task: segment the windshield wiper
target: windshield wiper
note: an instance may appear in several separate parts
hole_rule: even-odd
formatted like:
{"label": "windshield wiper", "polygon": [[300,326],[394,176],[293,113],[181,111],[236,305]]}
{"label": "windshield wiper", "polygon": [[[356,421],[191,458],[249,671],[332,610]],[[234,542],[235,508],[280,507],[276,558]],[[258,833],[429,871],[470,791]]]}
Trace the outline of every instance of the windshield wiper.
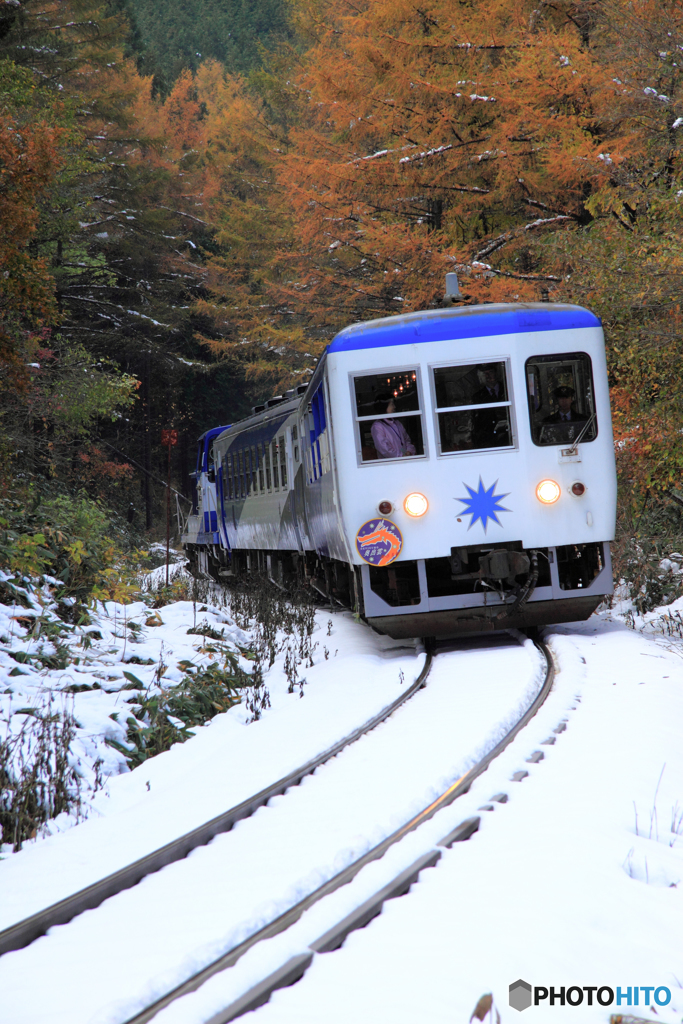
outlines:
{"label": "windshield wiper", "polygon": [[567,451],[568,454],[577,454],[578,446],[595,420],[596,418],[596,412],[594,411],[588,420],[576,439]]}

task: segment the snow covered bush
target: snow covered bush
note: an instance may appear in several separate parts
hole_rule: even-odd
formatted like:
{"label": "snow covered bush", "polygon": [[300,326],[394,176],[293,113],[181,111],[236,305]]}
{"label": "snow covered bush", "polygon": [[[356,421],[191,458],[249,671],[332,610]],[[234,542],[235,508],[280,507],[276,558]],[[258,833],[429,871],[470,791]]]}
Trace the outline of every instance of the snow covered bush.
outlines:
{"label": "snow covered bush", "polygon": [[19,708],[9,721],[6,735],[0,742],[0,844],[11,844],[14,851],[19,850],[26,839],[35,837],[45,823],[63,812],[81,815],[81,780],[71,746],[76,730],[73,714],[65,705],[58,711],[51,693],[41,708]]}
{"label": "snow covered bush", "polygon": [[[215,661],[204,667],[198,667],[187,661],[179,663],[186,673],[180,683],[167,687],[155,686],[128,701],[132,706],[132,714],[127,719],[127,745],[111,738],[106,741],[125,756],[131,768],[168,749],[176,743],[185,741],[194,735],[193,730],[241,701],[240,689],[252,685],[252,679],[240,667],[236,658],[225,651],[222,665]],[[143,691],[145,685],[131,673],[126,671],[125,676]],[[198,630],[187,630],[192,634]]]}
{"label": "snow covered bush", "polygon": [[618,539],[613,548],[613,568],[618,601],[631,600],[635,613],[642,615],[657,607],[671,604],[683,595],[683,555],[675,549],[675,541],[681,539],[632,537]]}

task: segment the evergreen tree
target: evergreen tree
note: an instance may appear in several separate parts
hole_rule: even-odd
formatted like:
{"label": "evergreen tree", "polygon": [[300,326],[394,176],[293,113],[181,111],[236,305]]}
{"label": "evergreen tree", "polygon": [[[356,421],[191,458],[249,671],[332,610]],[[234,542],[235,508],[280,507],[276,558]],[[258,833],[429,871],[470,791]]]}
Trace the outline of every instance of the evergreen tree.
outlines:
{"label": "evergreen tree", "polygon": [[122,0],[133,27],[131,45],[138,58],[141,72],[154,75],[155,89],[165,96],[183,70],[196,71],[203,61],[214,60],[220,62],[230,74],[246,74],[261,65],[263,54],[291,36],[287,20],[287,7],[284,0],[156,0]]}
{"label": "evergreen tree", "polygon": [[[61,131],[59,154],[43,188],[36,191],[29,247],[34,268],[42,274],[46,307],[38,327],[48,332],[52,377],[60,366],[80,365],[90,353],[89,373],[103,374],[117,366],[126,381],[142,382],[128,416],[93,406],[89,424],[92,441],[84,449],[83,422],[72,416],[72,429],[55,436],[55,415],[28,418],[37,458],[29,470],[78,476],[84,466],[114,466],[121,453],[141,468],[146,526],[151,525],[155,502],[156,463],[166,459],[160,444],[161,428],[173,424],[186,429],[181,460],[187,469],[187,447],[194,447],[197,433],[227,416],[226,402],[238,397],[227,388],[218,407],[198,403],[188,409],[184,391],[196,391],[196,380],[212,374],[213,358],[194,336],[198,326],[211,333],[204,319],[190,308],[202,289],[205,269],[199,257],[199,242],[212,236],[202,212],[201,168],[192,147],[201,134],[202,112],[187,78],[181,81],[165,107],[151,98],[151,80],[142,79],[122,54],[127,24],[106,5],[87,0],[68,0],[45,5],[25,0],[3,24],[0,55],[21,57],[34,92],[45,105],[60,103],[70,131]],[[112,474],[123,505],[140,503],[119,472]],[[22,447],[15,421],[10,448]],[[91,473],[100,489],[107,481]],[[224,367],[214,367],[225,382]]]}

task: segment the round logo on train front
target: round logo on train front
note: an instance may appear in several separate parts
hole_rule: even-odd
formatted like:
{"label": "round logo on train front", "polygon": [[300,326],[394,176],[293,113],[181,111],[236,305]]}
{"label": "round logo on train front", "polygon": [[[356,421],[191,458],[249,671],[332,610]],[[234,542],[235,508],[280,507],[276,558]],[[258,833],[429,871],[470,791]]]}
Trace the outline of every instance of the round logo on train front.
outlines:
{"label": "round logo on train front", "polygon": [[395,523],[383,518],[368,520],[361,526],[356,535],[356,547],[361,558],[369,564],[380,567],[388,565],[398,557],[402,548],[402,535]]}

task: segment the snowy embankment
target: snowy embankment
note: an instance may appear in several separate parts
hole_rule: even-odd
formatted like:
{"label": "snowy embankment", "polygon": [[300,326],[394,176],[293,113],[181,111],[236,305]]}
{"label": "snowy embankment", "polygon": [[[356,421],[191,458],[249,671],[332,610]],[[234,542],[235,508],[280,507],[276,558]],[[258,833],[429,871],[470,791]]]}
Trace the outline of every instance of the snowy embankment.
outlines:
{"label": "snowy embankment", "polygon": [[[85,814],[90,794],[98,789],[102,779],[128,771],[125,754],[108,741],[125,746],[127,733],[126,719],[133,713],[129,706],[137,691],[161,682],[166,686],[180,682],[184,674],[178,663],[185,662],[200,666],[209,664],[217,657],[201,634],[188,632],[205,622],[223,633],[222,647],[240,657],[239,648],[248,646],[248,636],[231,621],[224,608],[180,602],[156,611],[150,601],[124,605],[113,602],[98,603],[88,616],[88,623],[76,626],[59,617],[48,583],[43,588],[19,588],[24,603],[0,604],[0,721],[6,723],[7,735],[16,734],[28,719],[50,707],[60,715],[74,716],[75,734],[71,746],[81,783]],[[73,825],[73,819],[67,815],[49,824],[48,831],[60,831]],[[242,659],[241,664],[249,672],[250,664]],[[0,571],[0,581],[10,578]]]}
{"label": "snowy embankment", "polygon": [[[84,811],[89,817],[75,828],[76,817],[64,815],[48,824],[48,836],[25,843],[22,852],[10,855],[6,845],[0,865],[0,930],[119,869],[207,821],[279,779],[356,728],[393,700],[417,675],[425,659],[417,643],[401,643],[377,636],[347,614],[317,613],[309,664],[298,668],[305,685],[292,694],[284,669],[285,647],[266,676],[271,706],[258,722],[246,708],[246,699],[196,730],[193,737],[128,772],[124,755],[107,744],[107,738],[124,744],[131,692],[126,672],[153,688],[179,681],[183,672],[178,663],[210,664],[218,645],[187,631],[203,620],[226,637],[220,649],[232,649],[248,672],[252,665],[238,654],[250,637],[235,625],[226,607],[178,602],[152,612],[143,604],[101,606],[88,626],[73,630],[72,646],[76,649],[83,634],[99,633],[77,663],[63,670],[41,669],[25,661],[19,665],[22,675],[12,675],[18,665],[11,655],[25,649],[34,657],[51,650],[31,636],[28,609],[0,605],[11,647],[0,649],[0,684],[6,728],[21,729],[24,708],[42,707],[52,693],[55,707],[71,708],[78,727],[73,747],[86,783],[94,778],[96,761],[110,774],[98,792],[84,791]],[[99,687],[72,693],[73,683]],[[136,643],[130,641],[130,622],[142,626],[133,631]],[[158,664],[166,665],[162,680],[158,679]]]}

